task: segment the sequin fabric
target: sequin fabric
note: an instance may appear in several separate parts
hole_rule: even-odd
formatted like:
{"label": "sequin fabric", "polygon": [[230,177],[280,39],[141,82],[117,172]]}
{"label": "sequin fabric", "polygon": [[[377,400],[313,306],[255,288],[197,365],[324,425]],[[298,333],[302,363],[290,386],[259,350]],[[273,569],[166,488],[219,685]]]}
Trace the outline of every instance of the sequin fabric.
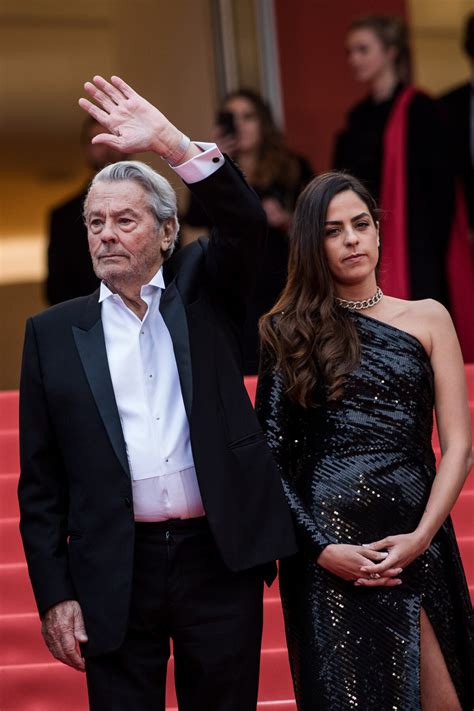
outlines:
{"label": "sequin fabric", "polygon": [[421,518],[435,474],[435,460],[431,445],[434,386],[430,361],[420,342],[410,334],[361,314],[350,312],[358,330],[362,348],[360,365],[349,377],[341,400],[329,402],[320,393],[321,406],[307,410],[288,403],[280,374],[263,363],[257,394],[257,411],[280,472],[299,538],[300,554],[280,562],[280,583],[291,668],[298,708],[303,711],[421,711],[420,691],[419,610],[424,607],[436,634],[464,710],[474,709],[472,606],[451,522],[448,518],[428,550],[402,573],[403,585],[389,589],[356,587],[319,567],[314,561],[327,543],[350,543],[359,545],[393,534],[412,532]]}

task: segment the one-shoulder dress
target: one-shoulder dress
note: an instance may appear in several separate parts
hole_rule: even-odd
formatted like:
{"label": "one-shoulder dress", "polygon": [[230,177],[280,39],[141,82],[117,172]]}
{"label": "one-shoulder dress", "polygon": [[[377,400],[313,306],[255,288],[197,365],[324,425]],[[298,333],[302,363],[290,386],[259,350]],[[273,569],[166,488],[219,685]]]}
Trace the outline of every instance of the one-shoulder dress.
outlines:
{"label": "one-shoulder dress", "polygon": [[347,317],[354,319],[361,343],[361,362],[348,378],[342,397],[329,402],[321,389],[318,406],[306,409],[289,403],[281,374],[270,366],[264,355],[257,393],[257,411],[280,472],[298,535],[300,553],[280,562],[280,585],[292,675],[298,708],[303,711],[420,711],[420,608],[424,609],[434,629],[464,711],[474,709],[473,628],[472,605],[451,521],[448,517],[427,551],[404,570],[401,585],[390,588],[359,588],[319,567],[314,561],[327,543],[363,544],[394,534],[413,532],[423,514],[436,471],[431,439],[433,422],[434,380],[430,361],[421,343],[409,333],[357,312],[350,312]]}

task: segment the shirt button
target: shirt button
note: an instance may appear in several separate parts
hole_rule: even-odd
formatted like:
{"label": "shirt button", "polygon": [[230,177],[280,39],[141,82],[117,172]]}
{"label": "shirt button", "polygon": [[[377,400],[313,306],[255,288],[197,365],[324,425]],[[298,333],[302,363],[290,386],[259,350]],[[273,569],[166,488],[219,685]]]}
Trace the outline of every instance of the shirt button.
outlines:
{"label": "shirt button", "polygon": [[149,378],[152,378],[154,376],[151,374],[149,374]]}
{"label": "shirt button", "polygon": [[213,157],[212,160],[213,163],[217,163],[220,162],[220,158],[218,157]]}

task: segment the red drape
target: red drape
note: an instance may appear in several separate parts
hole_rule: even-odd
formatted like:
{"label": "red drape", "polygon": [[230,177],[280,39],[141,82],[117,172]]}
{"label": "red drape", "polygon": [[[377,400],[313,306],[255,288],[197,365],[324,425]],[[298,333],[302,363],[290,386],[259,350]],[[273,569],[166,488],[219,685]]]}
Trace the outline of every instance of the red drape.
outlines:
{"label": "red drape", "polygon": [[[384,133],[381,196],[380,200],[382,212],[382,251],[380,260],[378,281],[384,293],[399,298],[410,299],[409,275],[407,220],[407,142],[408,108],[413,97],[418,92],[414,87],[408,86],[402,90],[396,100]],[[456,196],[456,209],[450,239],[447,261],[447,274],[449,286],[452,315],[463,353],[465,362],[474,362],[474,248],[469,239],[468,225],[463,192],[459,185]]]}
{"label": "red drape", "polygon": [[380,204],[382,211],[381,227],[382,239],[382,250],[380,259],[378,280],[382,289],[387,295],[406,299],[410,298],[409,270],[408,263],[406,178],[407,172],[407,125],[408,107],[417,90],[413,86],[406,86],[397,97],[384,133],[382,173]]}

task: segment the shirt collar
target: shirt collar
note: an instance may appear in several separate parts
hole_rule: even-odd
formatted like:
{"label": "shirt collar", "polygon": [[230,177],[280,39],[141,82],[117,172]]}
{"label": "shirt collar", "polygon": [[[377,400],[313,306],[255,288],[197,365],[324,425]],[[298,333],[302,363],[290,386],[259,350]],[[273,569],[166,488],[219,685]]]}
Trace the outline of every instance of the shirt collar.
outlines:
{"label": "shirt collar", "polygon": [[[142,290],[148,286],[159,288],[164,290],[166,288],[163,275],[163,268],[161,267],[158,271],[153,277],[147,284],[142,286]],[[109,288],[103,280],[100,285],[99,303],[115,295]]]}

